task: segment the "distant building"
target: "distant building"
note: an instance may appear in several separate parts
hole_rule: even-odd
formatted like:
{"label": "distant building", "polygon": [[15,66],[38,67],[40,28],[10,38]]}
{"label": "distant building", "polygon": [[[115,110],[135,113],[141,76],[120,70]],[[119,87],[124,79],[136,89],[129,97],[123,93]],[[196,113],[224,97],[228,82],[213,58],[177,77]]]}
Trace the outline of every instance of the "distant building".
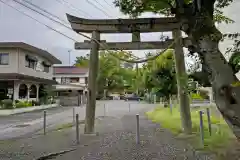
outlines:
{"label": "distant building", "polygon": [[53,69],[52,64],[60,64],[62,62],[48,52],[25,43],[19,42],[0,42],[0,100],[6,99],[19,100],[17,99],[35,100],[39,100],[43,94],[43,90],[45,85],[51,85],[56,83],[52,78],[53,73]]}
{"label": "distant building", "polygon": [[87,90],[88,78],[88,68],[82,68],[74,66],[54,66],[53,78],[57,83],[58,84],[54,86],[56,92],[57,90],[61,106],[62,105],[70,105],[74,106],[79,105],[82,103],[85,103],[85,99]]}

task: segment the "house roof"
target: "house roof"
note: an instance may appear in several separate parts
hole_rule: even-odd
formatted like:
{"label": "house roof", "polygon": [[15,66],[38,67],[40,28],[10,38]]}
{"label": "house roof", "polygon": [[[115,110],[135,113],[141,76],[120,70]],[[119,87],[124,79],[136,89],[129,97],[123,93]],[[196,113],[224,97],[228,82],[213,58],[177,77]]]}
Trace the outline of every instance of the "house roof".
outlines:
{"label": "house roof", "polygon": [[55,66],[53,67],[54,71],[53,73],[56,74],[86,74],[88,72],[88,68],[84,68],[73,66]]}
{"label": "house roof", "polygon": [[0,81],[3,80],[29,80],[38,82],[42,83],[51,84],[57,84],[57,82],[55,80],[42,78],[32,76],[16,73],[0,73]]}
{"label": "house roof", "polygon": [[36,54],[40,55],[46,59],[53,64],[61,64],[62,62],[54,56],[48,52],[46,51],[31,45],[27,44],[23,42],[0,42],[0,48],[18,48],[29,51],[29,52],[38,53]]}

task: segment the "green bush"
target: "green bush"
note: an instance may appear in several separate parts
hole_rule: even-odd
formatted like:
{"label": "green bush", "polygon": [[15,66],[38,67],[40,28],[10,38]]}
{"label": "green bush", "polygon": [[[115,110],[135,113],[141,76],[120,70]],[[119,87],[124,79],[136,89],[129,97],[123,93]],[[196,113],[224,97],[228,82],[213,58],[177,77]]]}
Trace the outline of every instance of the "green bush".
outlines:
{"label": "green bush", "polygon": [[40,102],[38,101],[34,101],[33,99],[32,104],[32,106],[39,106],[40,104]]}
{"label": "green bush", "polygon": [[23,108],[32,106],[32,102],[30,101],[20,101],[14,105],[16,105],[16,108]]}
{"label": "green bush", "polygon": [[41,105],[48,104],[48,98],[46,97],[41,97],[39,100],[39,101]]}
{"label": "green bush", "polygon": [[204,99],[200,94],[192,93],[190,95],[192,100],[204,100]]}
{"label": "green bush", "polygon": [[20,102],[22,101],[19,102],[15,104],[16,108],[24,108],[25,106],[24,102]]}
{"label": "green bush", "polygon": [[13,105],[13,101],[10,99],[6,99],[2,100],[3,107],[1,108],[6,109],[13,109],[14,108]]}
{"label": "green bush", "polygon": [[15,100],[15,104],[21,102],[19,100]]}

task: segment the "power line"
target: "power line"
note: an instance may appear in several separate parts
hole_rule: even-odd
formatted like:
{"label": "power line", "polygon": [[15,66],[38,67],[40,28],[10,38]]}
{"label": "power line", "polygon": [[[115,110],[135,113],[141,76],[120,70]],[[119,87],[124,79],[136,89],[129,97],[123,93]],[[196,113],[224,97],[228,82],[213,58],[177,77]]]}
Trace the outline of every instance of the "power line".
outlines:
{"label": "power line", "polygon": [[[45,9],[37,5],[32,3],[27,0],[22,0],[28,4],[32,5],[33,6],[38,9],[38,10],[34,9],[27,5],[26,5],[23,3],[16,0],[12,0],[15,2],[35,12],[55,22],[56,23],[57,23],[63,26],[72,31],[73,31],[72,28],[66,25],[65,24],[69,24],[68,23],[59,17],[51,13]],[[80,33],[78,34],[88,39],[93,40],[98,43],[98,41],[82,33]],[[56,20],[55,19],[48,16],[38,11],[39,10],[46,13],[52,16],[53,17],[57,18],[59,20],[63,22],[60,22]],[[141,35],[144,37],[146,36]],[[66,23],[64,24],[62,23]]]}
{"label": "power line", "polygon": [[105,3],[111,7],[112,7],[111,4],[108,3],[107,0],[104,0]]}
{"label": "power line", "polygon": [[65,34],[47,25],[33,17],[18,9],[13,6],[12,6],[8,4],[2,0],[0,0],[0,2],[1,2],[11,8],[28,17],[29,18],[34,20],[40,24],[44,25],[46,27],[51,30],[55,31],[56,33],[60,34],[65,37],[69,39],[75,41],[73,42],[78,42],[73,38],[72,38],[69,36],[68,36]]}
{"label": "power line", "polygon": [[[72,31],[73,31],[72,28],[58,21],[53,18],[49,17],[35,9],[32,8],[28,6],[23,3],[16,0],[11,0],[31,10],[47,18],[52,21],[54,21],[54,22],[59,24],[63,26]],[[80,35],[88,39],[93,40],[91,37],[88,36],[82,33],[77,33]],[[38,9],[43,11],[44,12],[42,8],[38,6]],[[94,40],[94,41],[98,41],[96,40]],[[51,14],[53,15],[52,12]]]}
{"label": "power line", "polygon": [[88,0],[86,0],[86,2],[93,6],[95,6],[93,7],[99,10],[103,13],[108,17],[111,18],[111,16],[105,11],[90,1]]}
{"label": "power line", "polygon": [[[140,60],[141,59],[135,60],[127,60],[120,57],[119,57],[113,53],[109,52],[112,56],[119,59],[120,60],[131,63],[142,63],[147,61],[156,59],[156,58],[174,45],[175,41],[174,42],[161,52],[154,56],[146,59]],[[55,22],[71,30],[72,32],[72,28],[71,28],[56,20],[50,17],[49,17],[42,13],[28,6],[23,3],[16,1],[18,0],[12,0],[15,2],[35,12]],[[50,27],[34,18],[21,11],[12,6],[5,3],[4,1],[0,0],[0,2],[1,2],[17,10],[21,13],[24,13],[24,14],[32,19],[33,19],[42,24],[43,24],[50,29],[55,31],[62,35],[63,35],[68,38],[75,41],[75,42],[79,42],[74,39],[56,30],[51,27]],[[81,35],[84,37],[94,41],[95,42],[104,48],[106,49],[104,50],[109,50],[107,45],[103,44],[97,40],[86,35],[81,33],[78,34]],[[40,10],[40,7],[39,8]]]}
{"label": "power line", "polygon": [[28,4],[38,9],[43,11],[44,12],[57,19],[61,21],[66,24],[70,24],[65,20],[64,20],[57,16],[51,13],[45,9],[43,8],[41,8],[35,4],[34,4],[31,2],[27,0],[21,0]]}
{"label": "power line", "polygon": [[[101,3],[96,0],[93,0],[104,9],[106,8],[101,4]],[[106,2],[106,1],[105,0],[105,2]],[[108,15],[109,15],[109,14],[108,13]]]}
{"label": "power line", "polygon": [[70,8],[76,11],[77,12],[82,13],[92,18],[94,17],[92,16],[88,13],[76,7],[72,4],[65,0],[54,0],[61,4],[65,6],[64,4],[65,2],[68,6]]}

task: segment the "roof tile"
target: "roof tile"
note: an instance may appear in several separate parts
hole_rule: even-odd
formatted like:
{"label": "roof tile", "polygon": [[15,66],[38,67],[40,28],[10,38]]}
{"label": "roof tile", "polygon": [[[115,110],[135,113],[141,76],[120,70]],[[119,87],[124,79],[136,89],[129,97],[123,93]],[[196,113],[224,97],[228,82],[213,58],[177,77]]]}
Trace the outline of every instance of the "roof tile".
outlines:
{"label": "roof tile", "polygon": [[54,74],[86,74],[88,72],[88,68],[82,68],[74,66],[55,66],[53,67],[54,71]]}

